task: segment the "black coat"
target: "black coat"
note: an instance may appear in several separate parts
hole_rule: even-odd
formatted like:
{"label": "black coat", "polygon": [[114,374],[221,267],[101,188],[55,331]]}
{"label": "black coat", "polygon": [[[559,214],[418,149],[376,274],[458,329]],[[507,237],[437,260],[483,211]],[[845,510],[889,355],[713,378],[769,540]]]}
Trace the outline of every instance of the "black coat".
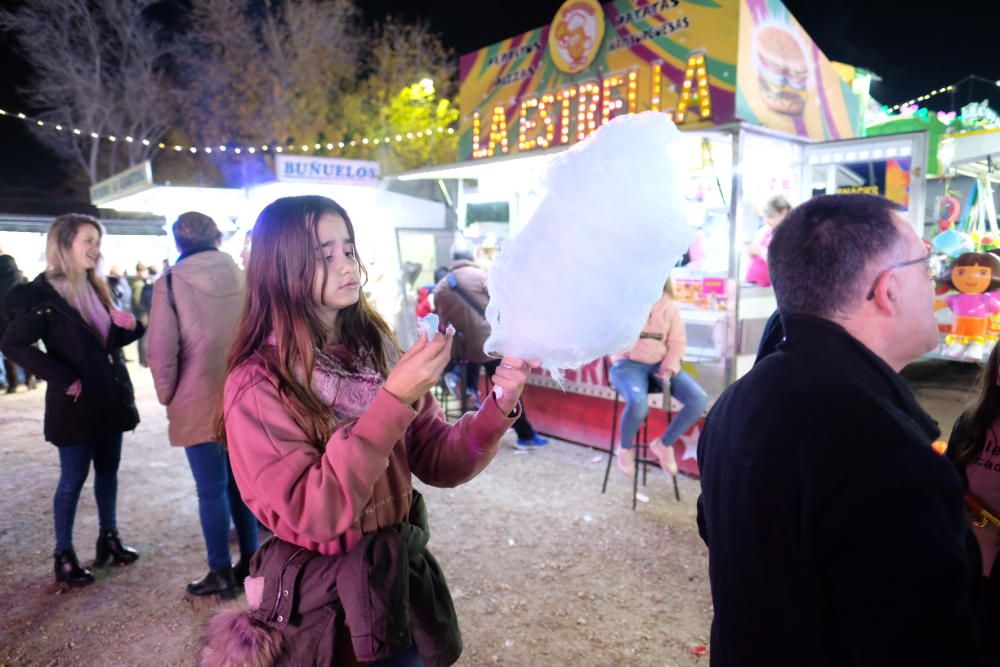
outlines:
{"label": "black coat", "polygon": [[784,315],[785,341],[724,393],[709,414],[697,448],[703,492],[698,505],[699,530],[708,545],[714,609],[711,643],[711,666],[816,667],[858,665],[955,666],[976,665],[979,657],[972,617],[979,556],[971,552],[960,481],[951,466],[929,446],[940,433],[899,375],[840,326],[820,318]]}
{"label": "black coat", "polygon": [[0,338],[2,338],[7,326],[8,322],[3,305],[6,299],[7,294],[20,282],[19,275],[16,264],[12,256],[6,255],[0,255]]}
{"label": "black coat", "polygon": [[[5,306],[10,323],[0,345],[2,352],[28,371],[47,381],[44,431],[46,440],[58,446],[76,444],[94,437],[133,430],[139,422],[132,384],[120,349],[141,337],[145,330],[141,323],[132,332],[112,324],[106,345],[80,314],[48,282],[42,274],[32,282],[15,287],[8,295]],[[79,378],[83,390],[76,401],[65,392]],[[40,340],[44,341],[46,353],[33,345]]]}
{"label": "black coat", "polygon": [[766,322],[758,348],[755,363],[774,352],[778,346],[784,339],[784,329],[781,318],[780,311],[775,310]]}

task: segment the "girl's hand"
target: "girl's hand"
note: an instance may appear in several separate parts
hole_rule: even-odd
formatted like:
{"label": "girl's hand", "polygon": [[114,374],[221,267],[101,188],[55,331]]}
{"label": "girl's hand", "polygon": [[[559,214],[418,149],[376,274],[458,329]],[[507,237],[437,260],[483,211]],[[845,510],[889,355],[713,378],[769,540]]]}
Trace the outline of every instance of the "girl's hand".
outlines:
{"label": "girl's hand", "polygon": [[516,407],[519,399],[532,368],[539,365],[538,361],[528,362],[514,358],[503,358],[492,378],[494,386],[494,392],[498,406],[505,415],[510,414]]}
{"label": "girl's hand", "polygon": [[136,318],[131,313],[113,308],[110,310],[110,314],[112,322],[119,327],[130,331],[135,329],[137,322]]}
{"label": "girl's hand", "polygon": [[395,368],[391,371],[384,385],[384,389],[408,405],[415,403],[437,384],[445,368],[451,359],[452,343],[455,331],[450,325],[445,334],[435,336],[433,341],[428,342],[426,333],[421,333],[415,345],[401,357]]}
{"label": "girl's hand", "polygon": [[82,392],[82,382],[78,379],[72,384],[68,387],[65,393],[69,396],[72,396],[75,403],[77,401]]}

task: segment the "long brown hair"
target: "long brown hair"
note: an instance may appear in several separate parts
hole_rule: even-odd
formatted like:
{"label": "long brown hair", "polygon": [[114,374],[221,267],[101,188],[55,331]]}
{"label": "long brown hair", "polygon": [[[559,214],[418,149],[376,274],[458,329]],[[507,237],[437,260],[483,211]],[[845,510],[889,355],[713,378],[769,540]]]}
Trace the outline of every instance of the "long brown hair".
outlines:
{"label": "long brown hair", "polygon": [[[55,218],[48,228],[46,247],[47,268],[45,274],[47,279],[65,279],[76,302],[71,305],[80,309],[80,296],[77,292],[80,277],[75,269],[70,256],[70,251],[79,229],[89,224],[97,230],[99,239],[103,239],[105,231],[102,224],[95,218],[89,215],[72,213],[61,215]],[[93,288],[102,302],[109,310],[112,306],[112,300],[106,283],[100,276],[97,269],[86,269],[84,278]]]}
{"label": "long brown hair", "polygon": [[984,448],[988,431],[1000,417],[1000,385],[998,381],[1000,370],[1000,344],[994,348],[980,374],[979,380],[980,390],[978,398],[966,415],[968,430],[970,437],[968,441],[963,443],[958,455],[959,462],[966,464],[978,458]]}
{"label": "long brown hair", "polygon": [[[324,345],[327,333],[317,315],[313,297],[313,287],[317,269],[315,259],[318,246],[317,223],[326,214],[339,215],[345,222],[351,239],[356,238],[353,224],[345,209],[333,200],[319,196],[295,196],[275,200],[260,213],[252,232],[250,259],[247,268],[247,289],[244,309],[227,362],[227,374],[264,349],[270,335],[274,336],[273,354],[262,354],[265,364],[277,377],[280,397],[290,414],[318,449],[323,449],[334,428],[330,410],[313,391],[310,381],[315,368],[315,351]],[[358,302],[339,311],[335,323],[335,336],[358,359],[369,363],[386,378],[400,348],[389,326],[367,301],[362,290]],[[225,442],[224,414],[220,414],[216,429],[219,440]],[[367,282],[367,272],[355,247],[357,260]],[[329,279],[327,267],[323,262],[323,284]]]}

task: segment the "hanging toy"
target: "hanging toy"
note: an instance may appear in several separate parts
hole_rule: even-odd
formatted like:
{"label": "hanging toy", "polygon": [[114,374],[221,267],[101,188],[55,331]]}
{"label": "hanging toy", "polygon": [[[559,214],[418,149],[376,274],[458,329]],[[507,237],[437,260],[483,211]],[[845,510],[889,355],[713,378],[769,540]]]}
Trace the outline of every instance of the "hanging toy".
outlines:
{"label": "hanging toy", "polygon": [[962,254],[975,250],[976,246],[975,241],[967,234],[956,229],[960,220],[962,209],[961,202],[953,195],[958,194],[946,188],[945,194],[937,198],[935,202],[935,209],[940,232],[932,239],[931,244],[934,251],[952,258],[957,257]]}
{"label": "hanging toy", "polygon": [[939,231],[943,232],[951,228],[959,218],[961,211],[961,205],[958,199],[952,193],[947,191],[945,195],[938,197],[935,203],[935,209],[938,221]]}
{"label": "hanging toy", "polygon": [[967,233],[958,231],[952,226],[936,235],[931,241],[932,249],[937,253],[946,255],[950,258],[954,258],[966,253],[974,251],[976,247],[974,239]]}
{"label": "hanging toy", "polygon": [[952,331],[946,338],[943,356],[981,362],[988,344],[992,347],[996,342],[996,336],[988,336],[989,319],[1000,313],[1000,301],[993,291],[1000,289],[1000,259],[994,254],[986,252],[968,252],[963,254],[953,263],[950,275],[950,285],[957,293],[937,302],[937,308],[947,307],[952,310],[954,317]]}

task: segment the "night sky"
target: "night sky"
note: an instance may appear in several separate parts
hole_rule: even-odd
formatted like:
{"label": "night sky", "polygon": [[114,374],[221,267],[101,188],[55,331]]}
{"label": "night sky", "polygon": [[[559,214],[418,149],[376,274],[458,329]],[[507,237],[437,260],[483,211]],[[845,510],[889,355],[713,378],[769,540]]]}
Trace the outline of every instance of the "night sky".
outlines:
{"label": "night sky", "polygon": [[[939,6],[932,12],[898,0],[784,0],[785,4],[829,58],[870,69],[884,80],[873,85],[872,93],[879,101],[892,105],[975,74],[991,80],[1000,79],[1000,58],[995,53],[996,22],[984,14],[991,2],[953,3],[962,9],[950,13]],[[389,13],[408,20],[425,19],[457,56],[550,22],[561,0],[471,2],[467,0],[426,0],[419,2],[396,0],[358,0],[368,18],[375,20]],[[33,138],[22,121],[0,117],[0,198],[45,197],[66,197],[66,191],[59,187],[66,175],[56,159]],[[0,35],[0,106],[7,111],[31,113],[16,91],[31,73],[27,65],[12,51],[8,37]],[[973,88],[964,85],[956,106],[991,96],[993,108],[1000,108],[1000,88],[979,83]],[[950,110],[950,96],[942,95],[927,104],[933,109]]]}

